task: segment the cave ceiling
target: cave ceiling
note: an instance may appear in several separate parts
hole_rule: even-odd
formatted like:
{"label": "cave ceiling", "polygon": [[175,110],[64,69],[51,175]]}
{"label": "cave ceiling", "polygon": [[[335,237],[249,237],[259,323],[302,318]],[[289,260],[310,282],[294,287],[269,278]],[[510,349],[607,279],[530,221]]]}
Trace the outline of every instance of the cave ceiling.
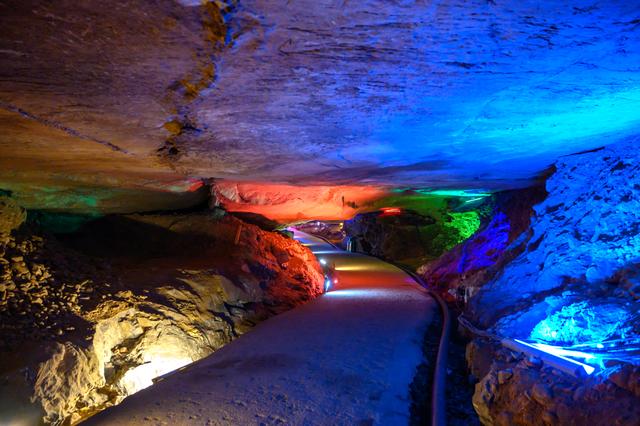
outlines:
{"label": "cave ceiling", "polygon": [[495,190],[527,186],[560,157],[636,136],[640,127],[640,3],[629,1],[450,0],[446,1],[337,0],[241,0],[234,3],[160,0],[115,2],[58,0],[54,1],[0,1],[0,188],[14,192],[33,207],[74,207],[83,193],[82,203],[107,205],[110,197],[130,206],[146,203],[135,196],[120,197],[125,191],[159,191],[178,195],[192,188],[193,179],[208,177],[236,181],[300,184],[336,184]]}

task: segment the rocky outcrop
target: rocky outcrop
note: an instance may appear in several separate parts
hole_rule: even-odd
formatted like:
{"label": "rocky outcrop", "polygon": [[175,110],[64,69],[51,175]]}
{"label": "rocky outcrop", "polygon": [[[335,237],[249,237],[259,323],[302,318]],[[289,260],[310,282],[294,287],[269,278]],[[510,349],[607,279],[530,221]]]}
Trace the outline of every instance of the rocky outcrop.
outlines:
{"label": "rocky outcrop", "polygon": [[228,211],[254,213],[263,215],[282,222],[317,219],[322,220],[340,220],[349,219],[354,216],[357,212],[367,208],[370,203],[386,195],[388,191],[374,186],[352,185],[325,186],[321,185],[307,186],[261,183],[217,181],[213,187],[215,197]]}
{"label": "rocky outcrop", "polygon": [[[628,365],[618,368],[605,380],[601,377],[594,377],[578,379],[546,366],[539,358],[528,358],[505,349],[487,344],[477,340],[468,346],[467,354],[469,362],[482,378],[476,386],[476,391],[473,397],[473,404],[483,424],[500,426],[561,425],[635,425],[640,415],[640,407],[637,403],[640,399],[640,367]],[[487,365],[489,369],[479,373],[483,358],[492,360]]]}
{"label": "rocky outcrop", "polygon": [[428,241],[423,241],[423,232],[426,227],[435,223],[434,218],[409,211],[402,211],[402,213],[389,215],[379,211],[360,214],[344,223],[344,230],[347,236],[352,239],[354,243],[358,245],[358,250],[377,256],[397,261],[424,257],[427,250],[426,246]]}
{"label": "rocky outcrop", "polygon": [[[515,337],[527,337],[539,321],[569,305],[580,302],[597,303],[598,296],[618,298],[622,301],[636,300],[632,289],[635,278],[630,272],[635,271],[640,263],[640,218],[638,214],[640,202],[640,167],[636,140],[631,140],[594,152],[566,157],[557,163],[556,170],[546,183],[548,195],[544,201],[534,207],[535,212],[531,224],[531,236],[525,251],[508,264],[500,274],[484,285],[470,305],[483,326],[496,326],[498,331],[508,332]],[[517,319],[520,326],[528,323],[531,327],[511,328],[506,323]],[[506,321],[502,319],[517,311],[517,316]],[[557,297],[561,302],[553,303]]]}
{"label": "rocky outcrop", "polygon": [[26,219],[26,211],[9,197],[4,197],[0,196],[0,243],[5,243],[9,238],[12,232],[21,226]]}
{"label": "rocky outcrop", "polygon": [[344,222],[344,233],[356,246],[356,250],[412,266],[422,264],[427,260],[436,258],[465,239],[468,235],[473,233],[479,224],[479,216],[475,211],[463,212],[432,211],[433,215],[402,208],[384,208],[379,211],[358,214],[354,218]]}
{"label": "rocky outcrop", "polygon": [[492,200],[485,202],[485,211],[481,216],[484,222],[469,239],[451,249],[438,258],[419,267],[418,272],[424,281],[450,301],[465,304],[485,283],[498,274],[512,260],[523,251],[531,237],[530,218],[533,212],[533,205],[543,200],[546,195],[544,188],[534,187],[529,189],[501,192],[493,195]]}
{"label": "rocky outcrop", "polygon": [[202,358],[234,339],[264,319],[311,299],[322,292],[323,276],[319,265],[310,251],[296,242],[276,233],[267,232],[229,216],[215,218],[210,214],[113,216],[88,223],[79,232],[59,238],[27,232],[14,233],[3,247],[3,296],[0,302],[2,378],[0,406],[4,407],[2,421],[18,421],[27,412],[32,418],[40,416],[48,423],[75,422],[120,401],[125,397],[152,384],[155,378]]}
{"label": "rocky outcrop", "polygon": [[[592,355],[583,361],[592,363],[598,371],[587,380],[571,377],[550,368],[538,359],[525,359],[506,349],[484,343],[482,337],[470,345],[468,359],[473,373],[479,380],[473,403],[485,424],[581,424],[587,421],[596,424],[634,424],[639,414],[637,410],[639,370],[636,344],[640,335],[639,281],[640,249],[640,160],[636,139],[631,139],[603,149],[562,158],[546,182],[547,197],[530,209],[523,203],[504,210],[498,209],[490,222],[471,239],[422,270],[425,278],[449,284],[453,294],[460,297],[459,289],[467,305],[466,316],[494,336],[532,340],[563,348],[572,348]],[[521,226],[530,211],[530,227],[513,226],[513,218],[520,218]]]}

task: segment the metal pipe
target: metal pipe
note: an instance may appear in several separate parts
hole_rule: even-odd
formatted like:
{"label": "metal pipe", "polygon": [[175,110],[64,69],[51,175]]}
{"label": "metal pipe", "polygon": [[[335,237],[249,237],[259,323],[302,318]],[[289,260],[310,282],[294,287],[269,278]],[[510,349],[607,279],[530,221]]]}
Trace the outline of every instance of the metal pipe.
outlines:
{"label": "metal pipe", "polygon": [[446,426],[447,422],[446,407],[446,393],[447,365],[449,342],[451,326],[451,316],[448,307],[445,302],[439,294],[429,289],[420,276],[414,272],[403,266],[394,264],[409,275],[431,295],[438,303],[443,316],[443,322],[433,379],[432,385],[431,418],[431,426]]}

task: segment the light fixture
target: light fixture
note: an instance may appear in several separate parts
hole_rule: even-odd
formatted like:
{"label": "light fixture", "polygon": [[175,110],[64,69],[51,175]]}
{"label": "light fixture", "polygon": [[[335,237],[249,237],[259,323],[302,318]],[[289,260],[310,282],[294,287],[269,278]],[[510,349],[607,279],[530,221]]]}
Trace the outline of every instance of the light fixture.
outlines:
{"label": "light fixture", "polygon": [[331,279],[328,276],[325,280],[324,287],[325,294],[330,289],[331,283]]}
{"label": "light fixture", "polygon": [[530,356],[535,356],[541,359],[550,366],[576,377],[588,376],[594,373],[595,367],[583,363],[568,357],[578,357],[586,360],[595,358],[593,355],[576,351],[567,351],[557,347],[536,343],[530,343],[517,339],[511,339],[505,338],[500,342],[506,347],[516,352],[520,352]]}
{"label": "light fixture", "polygon": [[384,207],[380,209],[382,211],[382,215],[384,216],[388,216],[399,215],[402,213],[402,209],[398,207]]}

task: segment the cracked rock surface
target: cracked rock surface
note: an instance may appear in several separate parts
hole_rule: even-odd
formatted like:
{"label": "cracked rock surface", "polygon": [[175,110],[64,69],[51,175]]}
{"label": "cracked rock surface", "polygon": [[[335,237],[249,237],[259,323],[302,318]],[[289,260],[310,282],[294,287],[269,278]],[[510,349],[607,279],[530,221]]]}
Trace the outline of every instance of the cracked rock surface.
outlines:
{"label": "cracked rock surface", "polygon": [[557,162],[554,172],[546,181],[546,196],[538,192],[514,194],[499,202],[494,217],[469,240],[420,270],[443,288],[451,299],[467,303],[466,315],[475,326],[501,338],[514,338],[540,342],[559,347],[578,347],[594,356],[595,373],[587,379],[573,377],[549,367],[539,359],[520,356],[479,336],[467,347],[467,359],[473,375],[479,380],[474,397],[474,405],[483,423],[493,425],[569,425],[586,423],[632,425],[637,423],[640,371],[633,357],[637,338],[640,334],[640,236],[638,232],[640,193],[637,140],[631,138],[600,150],[566,157]]}
{"label": "cracked rock surface", "polygon": [[292,240],[245,223],[231,217],[215,218],[210,215],[187,215],[113,216],[90,223],[77,233],[58,238],[22,227],[1,244],[0,339],[0,358],[2,362],[0,389],[0,409],[5,420],[51,423],[76,422],[98,411],[121,401],[124,397],[152,384],[153,379],[210,354],[263,320],[317,296],[322,290],[323,276],[319,265],[309,250]]}
{"label": "cracked rock surface", "polygon": [[303,0],[292,2],[249,0],[234,2],[150,1],[140,0],[114,5],[95,0],[46,2],[8,0],[0,3],[2,34],[0,41],[0,188],[13,191],[23,204],[36,208],[60,207],[60,196],[104,192],[101,203],[84,203],[83,209],[111,207],[120,212],[142,211],[125,192],[133,188],[162,192],[184,177],[211,177],[242,181],[296,183],[326,183],[502,189],[527,186],[535,176],[563,155],[603,146],[637,132],[640,121],[637,112],[640,54],[639,5],[620,0],[603,3],[475,0],[401,1],[372,0],[340,2]]}

